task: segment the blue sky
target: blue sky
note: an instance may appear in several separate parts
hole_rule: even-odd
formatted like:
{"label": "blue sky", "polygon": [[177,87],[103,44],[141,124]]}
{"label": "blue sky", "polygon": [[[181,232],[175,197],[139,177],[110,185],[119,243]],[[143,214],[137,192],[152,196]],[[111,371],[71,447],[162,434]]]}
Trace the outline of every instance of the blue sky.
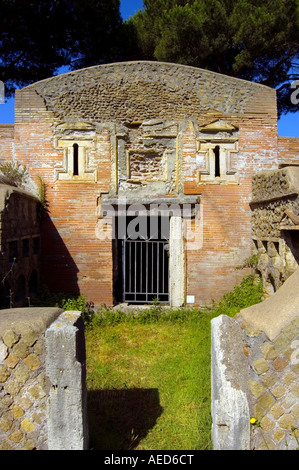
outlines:
{"label": "blue sky", "polygon": [[[282,116],[278,123],[278,132],[279,136],[299,137],[299,105],[297,105],[297,112]],[[122,17],[125,19],[132,15],[139,9],[143,8],[143,0],[121,0],[121,4],[120,9]],[[0,123],[14,123],[14,100],[10,99],[4,104],[0,104]]]}
{"label": "blue sky", "polygon": [[143,7],[143,0],[121,0],[120,5],[120,11],[123,18],[123,19],[127,19],[130,16],[134,15],[135,12]]}

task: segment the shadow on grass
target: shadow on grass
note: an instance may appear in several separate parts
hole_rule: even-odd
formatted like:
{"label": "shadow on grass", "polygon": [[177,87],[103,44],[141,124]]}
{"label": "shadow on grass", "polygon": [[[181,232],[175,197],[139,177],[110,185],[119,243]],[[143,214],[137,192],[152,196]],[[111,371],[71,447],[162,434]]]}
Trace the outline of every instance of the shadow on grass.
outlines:
{"label": "shadow on grass", "polygon": [[160,405],[158,389],[148,389],[134,388],[132,389],[114,389],[94,390],[88,391],[88,411],[90,448],[94,450],[128,450],[135,449],[140,442],[155,425],[159,416],[162,414],[163,409]]}

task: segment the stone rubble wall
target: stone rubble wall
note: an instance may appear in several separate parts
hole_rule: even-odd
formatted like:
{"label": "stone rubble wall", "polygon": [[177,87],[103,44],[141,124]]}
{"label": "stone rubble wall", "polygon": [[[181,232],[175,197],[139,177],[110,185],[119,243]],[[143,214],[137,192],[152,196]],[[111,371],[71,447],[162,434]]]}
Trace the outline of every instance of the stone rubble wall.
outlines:
{"label": "stone rubble wall", "polygon": [[276,240],[280,238],[280,225],[286,210],[292,209],[297,212],[299,211],[299,197],[296,195],[288,197],[282,197],[278,199],[270,201],[258,203],[253,206],[252,219],[252,227],[253,233],[256,238],[265,240],[272,239]]}
{"label": "stone rubble wall", "polygon": [[[97,122],[134,122],[160,118],[174,120],[180,120],[203,113],[215,112],[230,115],[262,113],[276,114],[276,103],[274,90],[251,82],[236,79],[205,70],[187,66],[160,62],[136,61],[101,65],[92,67],[50,78],[30,85],[22,90],[35,91],[44,100],[47,106],[58,119]],[[27,103],[27,110],[33,103]]]}
{"label": "stone rubble wall", "polygon": [[299,448],[299,328],[298,287],[299,271],[298,268],[275,294],[261,303],[243,310],[234,319],[223,315],[212,320],[211,337],[212,372],[211,376],[212,388],[212,434],[214,449],[221,450],[294,450]]}
{"label": "stone rubble wall", "polygon": [[256,266],[256,269],[262,278],[263,284],[263,293],[265,298],[273,295],[296,270],[298,266],[297,256],[295,257],[290,247],[292,246],[292,240],[289,233],[286,232],[281,234],[281,238],[276,241],[264,239],[262,240],[256,240],[256,246],[254,247],[254,251],[258,256],[258,262]]}
{"label": "stone rubble wall", "polygon": [[252,193],[252,199],[254,203],[264,201],[276,199],[294,193],[297,189],[293,183],[293,175],[298,173],[297,168],[286,167],[286,168],[278,170],[273,170],[260,172],[254,175],[252,179],[253,186]]}
{"label": "stone rubble wall", "polygon": [[[236,320],[222,315],[212,321],[212,416],[213,420],[212,433],[214,450],[295,450],[299,447],[299,316],[288,325],[271,341],[264,332],[254,329],[240,317]],[[235,331],[242,336],[242,343],[235,341]],[[235,381],[240,382],[247,382],[243,388]],[[237,362],[232,361],[235,356],[239,356]],[[256,420],[254,424],[249,423],[251,418]],[[239,366],[243,361],[243,367]]]}
{"label": "stone rubble wall", "polygon": [[258,421],[251,426],[251,440],[250,449],[255,450],[293,450],[299,447],[299,323],[299,316],[287,325],[272,341],[262,332],[253,328],[245,322],[240,323],[243,334],[244,347],[243,351],[248,357],[249,366],[248,377],[251,396],[251,416]]}
{"label": "stone rubble wall", "polygon": [[[78,312],[66,312],[67,318],[60,308],[20,308],[0,311],[0,450],[52,450],[58,448],[57,441],[49,438],[49,430],[53,429],[58,421],[60,448],[83,449],[83,439],[77,441],[77,436],[82,434],[82,427],[69,431],[66,415],[70,403],[64,398],[59,408],[62,415],[59,415],[51,394],[58,389],[54,372],[57,367],[57,357],[64,353],[74,368],[82,368],[84,361],[80,363],[78,357],[78,330],[76,326],[78,319]],[[59,369],[61,377],[60,386],[67,375],[72,378],[68,388],[67,392],[72,398],[79,391],[84,390],[85,378],[80,374],[66,373],[66,361],[60,361]],[[73,411],[73,423],[77,415],[79,423],[83,413],[83,400],[81,406]],[[56,352],[49,351],[49,337]],[[64,337],[64,342],[59,344],[58,337]],[[80,348],[81,356],[85,346],[81,343]],[[66,384],[61,388],[65,390]]]}
{"label": "stone rubble wall", "polygon": [[276,292],[289,277],[294,273],[298,266],[299,254],[298,248],[299,234],[296,222],[299,212],[299,168],[293,167],[286,167],[279,170],[260,172],[253,176],[252,185],[251,219],[252,223],[252,236],[254,245],[253,249],[258,258],[256,268],[262,278],[265,298]]}

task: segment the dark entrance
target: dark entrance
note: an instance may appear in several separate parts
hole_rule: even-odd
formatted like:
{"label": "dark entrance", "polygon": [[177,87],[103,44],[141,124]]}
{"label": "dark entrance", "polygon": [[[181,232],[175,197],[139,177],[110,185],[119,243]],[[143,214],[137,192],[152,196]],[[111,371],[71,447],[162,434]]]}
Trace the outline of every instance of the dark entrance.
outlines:
{"label": "dark entrance", "polygon": [[120,301],[128,303],[141,304],[151,303],[155,299],[165,303],[169,302],[169,265],[168,252],[169,230],[169,217],[155,216],[157,217],[127,218],[127,225],[126,236],[122,239],[118,241],[118,257],[119,261],[118,278],[121,274],[121,282],[118,282],[118,286],[121,287],[122,293]]}

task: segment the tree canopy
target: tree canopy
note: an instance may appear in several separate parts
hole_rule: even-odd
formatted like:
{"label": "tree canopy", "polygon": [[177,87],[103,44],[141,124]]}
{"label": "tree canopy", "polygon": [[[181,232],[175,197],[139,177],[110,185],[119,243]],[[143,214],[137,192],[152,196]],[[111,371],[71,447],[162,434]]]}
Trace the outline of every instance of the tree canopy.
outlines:
{"label": "tree canopy", "polygon": [[72,69],[113,61],[120,60],[120,41],[122,22],[119,10],[120,0],[56,0],[45,0],[38,2],[31,0],[0,0],[0,80],[5,82],[6,97],[13,93],[14,89],[45,78],[51,77],[61,66],[67,66]]}
{"label": "tree canopy", "polygon": [[290,83],[299,78],[299,0],[144,0],[144,9],[136,13],[126,24],[127,29],[134,38],[135,47],[131,51],[131,58],[140,58],[179,63],[203,68],[236,77],[258,82],[277,89],[278,93],[279,112],[297,111],[290,101]]}
{"label": "tree canopy", "polygon": [[277,89],[279,113],[298,111],[290,101],[292,81],[299,80],[299,0],[144,0],[144,8],[124,23],[120,14],[120,0],[45,0],[38,2],[31,0],[0,0],[0,80],[4,82],[7,97],[17,88],[53,75],[64,65],[72,70],[103,63],[145,59],[179,63],[207,69],[228,75],[264,84]]}

